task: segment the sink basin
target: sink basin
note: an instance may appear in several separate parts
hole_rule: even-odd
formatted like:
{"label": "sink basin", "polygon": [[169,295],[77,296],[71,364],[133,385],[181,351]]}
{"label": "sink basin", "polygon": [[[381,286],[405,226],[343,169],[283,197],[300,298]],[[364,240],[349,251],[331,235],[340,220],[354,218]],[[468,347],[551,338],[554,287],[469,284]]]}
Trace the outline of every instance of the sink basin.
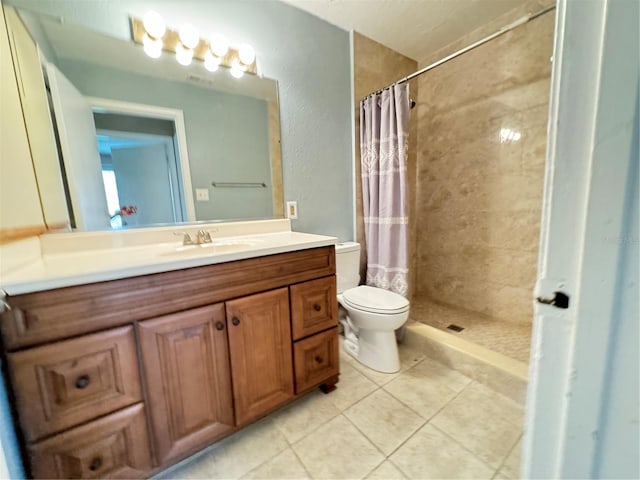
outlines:
{"label": "sink basin", "polygon": [[175,247],[168,251],[165,251],[159,254],[165,256],[205,256],[230,253],[246,250],[255,247],[255,243],[238,241],[214,241],[216,242],[197,245],[190,245]]}

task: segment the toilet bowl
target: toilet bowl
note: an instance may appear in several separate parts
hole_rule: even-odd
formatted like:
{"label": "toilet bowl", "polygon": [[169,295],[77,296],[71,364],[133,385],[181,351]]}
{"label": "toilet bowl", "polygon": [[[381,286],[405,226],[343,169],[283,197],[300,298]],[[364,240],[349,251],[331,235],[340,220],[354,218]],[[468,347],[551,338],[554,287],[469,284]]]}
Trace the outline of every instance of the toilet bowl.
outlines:
{"label": "toilet bowl", "polygon": [[405,323],[409,314],[409,301],[400,295],[380,288],[369,286],[358,286],[358,276],[360,245],[354,242],[336,245],[336,269],[338,284],[338,301],[346,312],[346,317],[341,320],[344,327],[345,337],[345,350],[365,366],[384,373],[393,373],[398,371],[400,367],[395,331]]}

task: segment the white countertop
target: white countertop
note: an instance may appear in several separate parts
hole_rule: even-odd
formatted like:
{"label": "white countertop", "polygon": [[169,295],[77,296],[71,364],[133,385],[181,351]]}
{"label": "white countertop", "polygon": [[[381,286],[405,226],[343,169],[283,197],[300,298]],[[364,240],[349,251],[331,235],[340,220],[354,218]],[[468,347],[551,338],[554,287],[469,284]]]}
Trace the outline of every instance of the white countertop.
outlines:
{"label": "white countertop", "polygon": [[338,241],[335,237],[287,231],[215,238],[212,245],[197,246],[183,248],[180,241],[97,249],[81,249],[71,252],[43,254],[38,258],[8,272],[4,272],[0,280],[0,286],[9,295],[16,295],[58,288],[189,268],[319,247],[333,245]]}

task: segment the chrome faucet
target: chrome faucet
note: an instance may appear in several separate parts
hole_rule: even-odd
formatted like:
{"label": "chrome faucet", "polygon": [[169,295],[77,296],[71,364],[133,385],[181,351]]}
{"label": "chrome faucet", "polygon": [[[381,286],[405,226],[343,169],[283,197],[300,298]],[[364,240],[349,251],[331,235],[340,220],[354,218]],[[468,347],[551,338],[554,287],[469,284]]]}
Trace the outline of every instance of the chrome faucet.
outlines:
{"label": "chrome faucet", "polygon": [[196,239],[195,243],[198,245],[208,243],[212,243],[212,239],[208,231],[203,230],[199,230],[196,235]]}
{"label": "chrome faucet", "polygon": [[192,238],[188,232],[174,232],[174,235],[179,235],[183,236],[183,246],[194,245],[200,245],[210,243],[212,243],[212,239],[210,233],[204,230],[199,230],[196,234],[195,239]]}

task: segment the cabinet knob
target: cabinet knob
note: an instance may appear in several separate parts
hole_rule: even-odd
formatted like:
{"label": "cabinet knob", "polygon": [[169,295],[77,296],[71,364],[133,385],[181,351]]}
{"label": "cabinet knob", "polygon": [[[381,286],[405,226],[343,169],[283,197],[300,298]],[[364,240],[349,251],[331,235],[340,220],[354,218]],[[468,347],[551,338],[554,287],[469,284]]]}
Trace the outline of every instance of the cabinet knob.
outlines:
{"label": "cabinet knob", "polygon": [[79,377],[78,377],[75,382],[75,387],[78,389],[83,389],[87,387],[90,383],[90,379],[89,375],[83,375]]}
{"label": "cabinet knob", "polygon": [[91,471],[95,471],[99,470],[102,466],[102,459],[99,457],[95,457],[91,462],[89,466],[89,468]]}
{"label": "cabinet knob", "polygon": [[317,355],[314,359],[317,363],[321,364],[323,362],[323,358],[321,356]]}
{"label": "cabinet knob", "polygon": [[318,312],[321,311],[322,308],[321,305],[320,305],[316,303],[316,304],[313,305],[313,309]]}
{"label": "cabinet knob", "polygon": [[240,324],[240,322],[239,318],[238,318],[234,316],[232,319],[232,323],[235,327],[236,326]]}
{"label": "cabinet knob", "polygon": [[217,323],[216,321],[215,327],[217,330],[222,331],[224,328],[224,323],[220,321],[218,321]]}

